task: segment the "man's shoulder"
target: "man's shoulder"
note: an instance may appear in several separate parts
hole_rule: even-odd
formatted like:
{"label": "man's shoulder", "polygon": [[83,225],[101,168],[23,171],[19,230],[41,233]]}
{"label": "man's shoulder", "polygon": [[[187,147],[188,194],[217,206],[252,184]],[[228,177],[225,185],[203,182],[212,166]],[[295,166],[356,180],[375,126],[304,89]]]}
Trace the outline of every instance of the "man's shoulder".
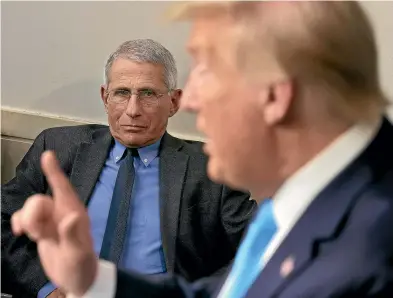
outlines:
{"label": "man's shoulder", "polygon": [[376,237],[378,234],[382,237],[389,237],[392,241],[392,253],[393,251],[393,239],[391,236],[391,231],[383,228],[389,226],[393,226],[393,168],[375,179],[371,181],[369,185],[365,186],[361,194],[353,207],[352,213],[358,217],[360,223],[364,223],[367,229],[373,230],[372,232]]}
{"label": "man's shoulder", "polygon": [[[393,240],[389,226],[393,226],[393,161],[390,156],[393,151],[393,143],[391,139],[386,140],[386,131],[392,133],[392,127],[384,127],[385,132],[381,133],[355,162],[353,168],[357,170],[352,172],[345,181],[349,185],[353,185],[358,190],[355,195],[346,218],[349,222],[349,227],[357,227],[360,232],[360,237],[364,236],[365,244],[375,246],[377,252],[388,251],[393,255]],[[378,246],[385,241],[389,241],[390,246],[385,245],[386,250],[379,249],[384,246]],[[376,238],[372,241],[367,241],[371,237]],[[359,184],[354,182],[359,181]]]}
{"label": "man's shoulder", "polygon": [[341,270],[343,274],[338,274],[337,279],[344,280],[351,276],[354,278],[348,283],[352,286],[355,284],[361,285],[365,288],[359,289],[359,294],[368,293],[385,293],[387,288],[393,281],[393,266],[389,260],[393,260],[393,241],[391,229],[393,225],[393,177],[392,173],[376,184],[371,185],[364,190],[354,205],[348,213],[347,217],[343,219],[346,222],[344,230],[340,237],[342,241],[341,245],[336,248],[332,262],[340,263],[337,258],[342,260],[337,272]]}
{"label": "man's shoulder", "polygon": [[171,138],[177,142],[181,143],[181,151],[185,153],[191,157],[192,158],[198,158],[207,159],[207,157],[203,150],[203,147],[204,143],[200,141],[189,139],[184,139],[176,137],[172,135],[170,135]]}
{"label": "man's shoulder", "polygon": [[204,143],[199,141],[191,140],[183,140],[184,144],[184,150],[188,152],[191,155],[207,157],[203,151],[203,147]]}
{"label": "man's shoulder", "polygon": [[86,142],[91,141],[93,134],[99,131],[107,131],[109,126],[98,124],[87,124],[85,125],[67,126],[59,127],[55,127],[46,129],[39,135],[44,135],[46,140],[56,141],[60,141],[64,143],[69,142],[73,143],[74,142],[80,143],[81,142]]}
{"label": "man's shoulder", "polygon": [[[348,247],[356,248],[356,253],[351,249],[347,252],[362,259],[361,263],[368,267],[375,266],[374,269],[384,267],[387,259],[393,258],[393,241],[391,229],[393,226],[393,171],[392,169],[363,187],[358,196],[347,212],[347,216],[343,218],[343,232],[342,236],[343,242]],[[391,269],[393,274],[393,266]]]}
{"label": "man's shoulder", "polygon": [[[371,222],[361,221],[367,225],[372,224],[384,224],[384,220],[379,220],[389,213],[393,225],[393,160],[391,157],[393,150],[393,128],[390,124],[386,122],[381,129],[377,136],[358,158],[353,162],[347,171],[351,175],[344,175],[347,184],[359,189],[358,193],[352,205],[352,214],[357,215],[361,218],[369,217]],[[354,182],[358,181],[359,185]]]}

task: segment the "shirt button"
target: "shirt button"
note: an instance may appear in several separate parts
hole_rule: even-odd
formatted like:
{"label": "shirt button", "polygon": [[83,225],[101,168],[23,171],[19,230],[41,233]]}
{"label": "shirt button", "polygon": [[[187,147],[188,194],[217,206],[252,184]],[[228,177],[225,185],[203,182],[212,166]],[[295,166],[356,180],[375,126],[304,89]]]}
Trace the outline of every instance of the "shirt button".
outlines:
{"label": "shirt button", "polygon": [[118,156],[117,155],[116,160],[119,160],[121,158]]}
{"label": "shirt button", "polygon": [[144,159],[144,162],[147,163],[149,161],[146,159]]}

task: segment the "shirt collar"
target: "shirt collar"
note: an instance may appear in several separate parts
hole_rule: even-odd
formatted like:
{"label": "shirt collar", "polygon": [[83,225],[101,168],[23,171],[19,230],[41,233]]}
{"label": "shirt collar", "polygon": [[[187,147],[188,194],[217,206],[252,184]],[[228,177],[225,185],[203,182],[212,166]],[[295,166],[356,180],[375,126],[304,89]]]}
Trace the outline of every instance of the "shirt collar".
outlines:
{"label": "shirt collar", "polygon": [[[158,156],[160,144],[162,139],[161,137],[159,140],[152,144],[147,146],[138,148],[138,153],[140,158],[145,166],[147,166]],[[122,158],[127,147],[122,144],[116,140],[112,151],[112,158],[115,163],[119,163]]]}
{"label": "shirt collar", "polygon": [[365,148],[369,145],[376,135],[381,125],[381,121],[371,123],[358,123],[338,137],[336,140],[309,162],[307,163],[286,181],[273,197],[274,212],[277,223],[279,229],[292,226],[296,222],[318,194],[342,171],[353,161],[358,157]]}

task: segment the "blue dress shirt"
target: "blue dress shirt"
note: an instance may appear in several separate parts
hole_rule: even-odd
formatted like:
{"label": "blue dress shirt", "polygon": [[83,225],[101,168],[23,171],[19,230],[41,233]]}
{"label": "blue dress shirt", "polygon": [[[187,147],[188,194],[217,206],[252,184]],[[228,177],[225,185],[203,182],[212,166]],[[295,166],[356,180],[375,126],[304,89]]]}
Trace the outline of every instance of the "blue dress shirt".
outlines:
{"label": "blue dress shirt", "polygon": [[[151,145],[138,149],[139,157],[134,158],[135,175],[131,199],[129,220],[123,253],[120,262],[119,267],[133,270],[145,274],[158,274],[166,272],[166,267],[163,253],[160,227],[159,172],[159,148],[161,140]],[[101,248],[111,203],[114,188],[118,171],[126,149],[125,146],[116,141],[114,145],[110,151],[104,166],[93,191],[88,207],[88,213],[90,218],[91,232],[93,239],[95,252],[99,255]],[[38,292],[38,298],[43,298],[50,294],[56,287],[52,283],[48,283]]]}

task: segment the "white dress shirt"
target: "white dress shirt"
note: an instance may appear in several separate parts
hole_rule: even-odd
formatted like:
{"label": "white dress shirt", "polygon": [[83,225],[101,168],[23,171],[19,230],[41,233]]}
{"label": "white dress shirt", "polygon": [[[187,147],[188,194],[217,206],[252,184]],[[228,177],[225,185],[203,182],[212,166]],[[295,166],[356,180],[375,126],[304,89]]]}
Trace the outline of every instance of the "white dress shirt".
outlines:
{"label": "white dress shirt", "polygon": [[[366,147],[371,143],[378,131],[381,125],[381,121],[370,123],[360,123],[354,126],[340,136],[315,157],[301,168],[284,183],[273,197],[273,207],[278,229],[267,247],[265,252],[260,262],[261,270],[267,263],[307,208],[320,192],[353,161],[357,158]],[[116,285],[117,278],[115,265],[106,261],[100,261],[99,266],[99,270],[95,281],[87,293],[82,298],[111,298],[115,297]],[[219,296],[224,298],[226,288],[225,283]],[[75,296],[67,295],[68,298],[76,298]]]}

